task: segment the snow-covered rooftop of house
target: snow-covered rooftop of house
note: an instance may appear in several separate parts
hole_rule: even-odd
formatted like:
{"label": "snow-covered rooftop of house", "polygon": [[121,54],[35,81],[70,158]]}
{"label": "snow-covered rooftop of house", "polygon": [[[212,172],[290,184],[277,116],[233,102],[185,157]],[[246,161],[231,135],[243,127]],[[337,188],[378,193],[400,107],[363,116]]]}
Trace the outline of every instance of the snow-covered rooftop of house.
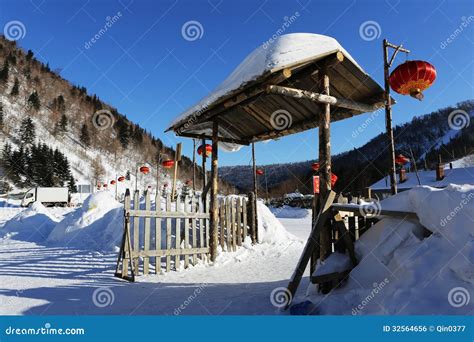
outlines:
{"label": "snow-covered rooftop of house", "polygon": [[[457,168],[449,169],[445,169],[445,178],[439,181],[436,180],[436,170],[426,170],[428,171],[420,170],[418,173],[420,179],[421,185],[425,185],[433,187],[445,187],[450,184],[460,184],[458,185],[469,184],[474,185],[474,166],[472,167]],[[397,173],[397,187],[400,189],[409,189],[418,186],[418,180],[415,172],[406,172],[407,179],[404,183],[399,183],[399,176]],[[388,176],[387,176],[370,186],[371,190],[377,190],[390,189],[390,181]]]}
{"label": "snow-covered rooftop of house", "polygon": [[271,44],[264,44],[256,49],[244,59],[242,63],[212,92],[207,96],[173,120],[169,126],[168,130],[180,123],[195,113],[204,110],[220,98],[227,95],[267,72],[274,72],[310,61],[315,61],[337,52],[340,52],[362,71],[362,69],[342,46],[332,37],[317,34],[307,33],[293,33],[280,36],[271,42]]}

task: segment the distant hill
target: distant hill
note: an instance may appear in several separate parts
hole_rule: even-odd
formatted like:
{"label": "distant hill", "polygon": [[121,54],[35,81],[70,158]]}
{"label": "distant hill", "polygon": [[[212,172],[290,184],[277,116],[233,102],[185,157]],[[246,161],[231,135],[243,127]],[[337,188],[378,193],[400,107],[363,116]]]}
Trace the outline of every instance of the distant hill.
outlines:
{"label": "distant hill", "polygon": [[[450,114],[459,109],[469,114],[472,122],[474,115],[474,101],[469,100],[450,107],[444,108],[422,116],[415,117],[409,122],[395,127],[394,132],[396,147],[396,154],[401,153],[408,156],[411,148],[415,157],[418,168],[433,168],[437,162],[439,153],[444,161],[448,161],[460,158],[474,152],[474,124],[466,125],[465,116],[457,116],[457,122],[453,122],[454,116]],[[380,134],[363,146],[332,156],[333,165],[332,170],[339,178],[335,188],[337,191],[358,193],[363,190],[371,184],[387,175],[388,156],[386,148],[386,138],[385,134]],[[278,196],[298,190],[303,193],[310,193],[312,189],[312,176],[311,165],[315,160],[306,161],[283,164],[274,164],[262,166],[265,170],[268,189],[271,195]],[[252,171],[250,167],[246,166],[232,166],[220,168],[219,173],[222,178],[244,192],[252,188]],[[265,178],[260,175],[259,180],[262,192],[265,188]],[[464,128],[457,130],[451,128],[449,124],[451,119],[451,126],[457,124]]]}

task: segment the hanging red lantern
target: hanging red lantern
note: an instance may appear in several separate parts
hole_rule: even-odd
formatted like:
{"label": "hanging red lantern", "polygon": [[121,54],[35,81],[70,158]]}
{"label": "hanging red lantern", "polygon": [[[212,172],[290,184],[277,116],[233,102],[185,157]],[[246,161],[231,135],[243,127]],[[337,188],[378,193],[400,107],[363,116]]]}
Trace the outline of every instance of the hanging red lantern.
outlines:
{"label": "hanging red lantern", "polygon": [[396,92],[403,95],[409,95],[421,101],[423,98],[422,92],[431,86],[435,80],[437,73],[435,67],[426,61],[407,61],[394,69],[389,78],[389,82],[392,89]]}
{"label": "hanging red lantern", "polygon": [[107,183],[104,183],[103,186],[105,188],[107,188],[108,184],[107,186]]}
{"label": "hanging red lantern", "polygon": [[256,169],[256,175],[258,175],[259,176],[264,174],[264,170],[262,169]]}
{"label": "hanging red lantern", "polygon": [[204,148],[205,150],[206,156],[209,157],[212,153],[212,146],[209,144],[205,144],[207,145],[200,145],[197,150],[198,154],[201,155],[203,154]]}
{"label": "hanging red lantern", "polygon": [[145,166],[141,166],[139,169],[140,172],[144,174],[148,174],[150,171],[149,167]]}
{"label": "hanging red lantern", "polygon": [[395,159],[395,163],[396,163],[400,165],[404,165],[408,163],[409,161],[409,159],[401,154],[399,154]]}
{"label": "hanging red lantern", "polygon": [[102,185],[99,181],[97,184],[97,188],[100,189]]}
{"label": "hanging red lantern", "polygon": [[168,183],[164,183],[164,185],[163,185],[165,188],[168,187]]}
{"label": "hanging red lantern", "polygon": [[166,160],[162,162],[162,166],[167,169],[172,168],[174,165],[174,160]]}
{"label": "hanging red lantern", "polygon": [[313,171],[319,171],[320,164],[317,162],[316,162],[312,164],[311,167]]}
{"label": "hanging red lantern", "polygon": [[121,182],[122,182],[126,179],[125,178],[124,176],[120,176],[119,178],[118,176],[118,181]]}
{"label": "hanging red lantern", "polygon": [[338,179],[338,178],[335,174],[331,173],[331,187],[334,187]]}
{"label": "hanging red lantern", "polygon": [[110,183],[111,185],[115,185],[116,183],[115,179],[114,181],[113,179]]}

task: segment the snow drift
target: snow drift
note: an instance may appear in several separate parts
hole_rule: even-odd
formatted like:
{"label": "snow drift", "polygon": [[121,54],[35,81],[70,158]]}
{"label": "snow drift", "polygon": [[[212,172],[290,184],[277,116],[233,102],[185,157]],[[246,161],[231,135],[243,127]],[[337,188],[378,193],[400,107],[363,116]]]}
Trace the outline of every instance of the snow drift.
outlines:
{"label": "snow drift", "polygon": [[[321,314],[452,314],[466,315],[474,311],[474,301],[470,299],[474,294],[474,193],[474,185],[450,185],[444,189],[438,189],[427,187],[418,187],[387,199],[381,203],[383,208],[413,211],[419,216],[419,222],[390,218],[384,218],[365,233],[355,244],[356,252],[359,263],[352,271],[346,284],[335,290],[327,298],[314,292],[314,286],[309,286],[310,299],[317,308],[314,313]],[[339,256],[335,254],[327,259],[327,264],[340,264]]]}
{"label": "snow drift", "polygon": [[35,202],[28,208],[20,212],[7,222],[1,230],[0,228],[0,234],[5,238],[11,238],[18,240],[31,242],[42,243],[46,240],[58,221],[40,202]]}
{"label": "snow drift", "polygon": [[91,194],[84,202],[83,206],[65,217],[52,231],[47,239],[47,243],[51,244],[77,248],[82,249],[91,249],[101,251],[107,251],[114,250],[120,243],[123,232],[123,208],[121,204],[114,199],[113,195],[106,191]]}

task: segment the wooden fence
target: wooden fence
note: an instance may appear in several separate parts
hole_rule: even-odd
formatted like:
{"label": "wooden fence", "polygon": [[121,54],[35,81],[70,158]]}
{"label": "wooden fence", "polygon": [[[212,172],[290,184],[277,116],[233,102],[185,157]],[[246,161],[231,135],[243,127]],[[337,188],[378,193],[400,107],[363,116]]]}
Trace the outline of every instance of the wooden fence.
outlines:
{"label": "wooden fence", "polygon": [[[165,199],[158,195],[152,204],[149,192],[145,191],[142,204],[140,194],[137,190],[132,199],[128,189],[125,194],[124,207],[124,232],[116,269],[116,276],[133,281],[135,277],[140,274],[146,275],[152,273],[157,274],[195,265],[200,261],[209,262],[209,222],[210,218],[209,209],[209,198],[204,202],[200,196],[186,196],[183,201],[179,197],[173,202],[169,194]],[[218,240],[223,251],[235,251],[250,232],[247,221],[247,199],[235,196],[219,198],[219,211]]]}

